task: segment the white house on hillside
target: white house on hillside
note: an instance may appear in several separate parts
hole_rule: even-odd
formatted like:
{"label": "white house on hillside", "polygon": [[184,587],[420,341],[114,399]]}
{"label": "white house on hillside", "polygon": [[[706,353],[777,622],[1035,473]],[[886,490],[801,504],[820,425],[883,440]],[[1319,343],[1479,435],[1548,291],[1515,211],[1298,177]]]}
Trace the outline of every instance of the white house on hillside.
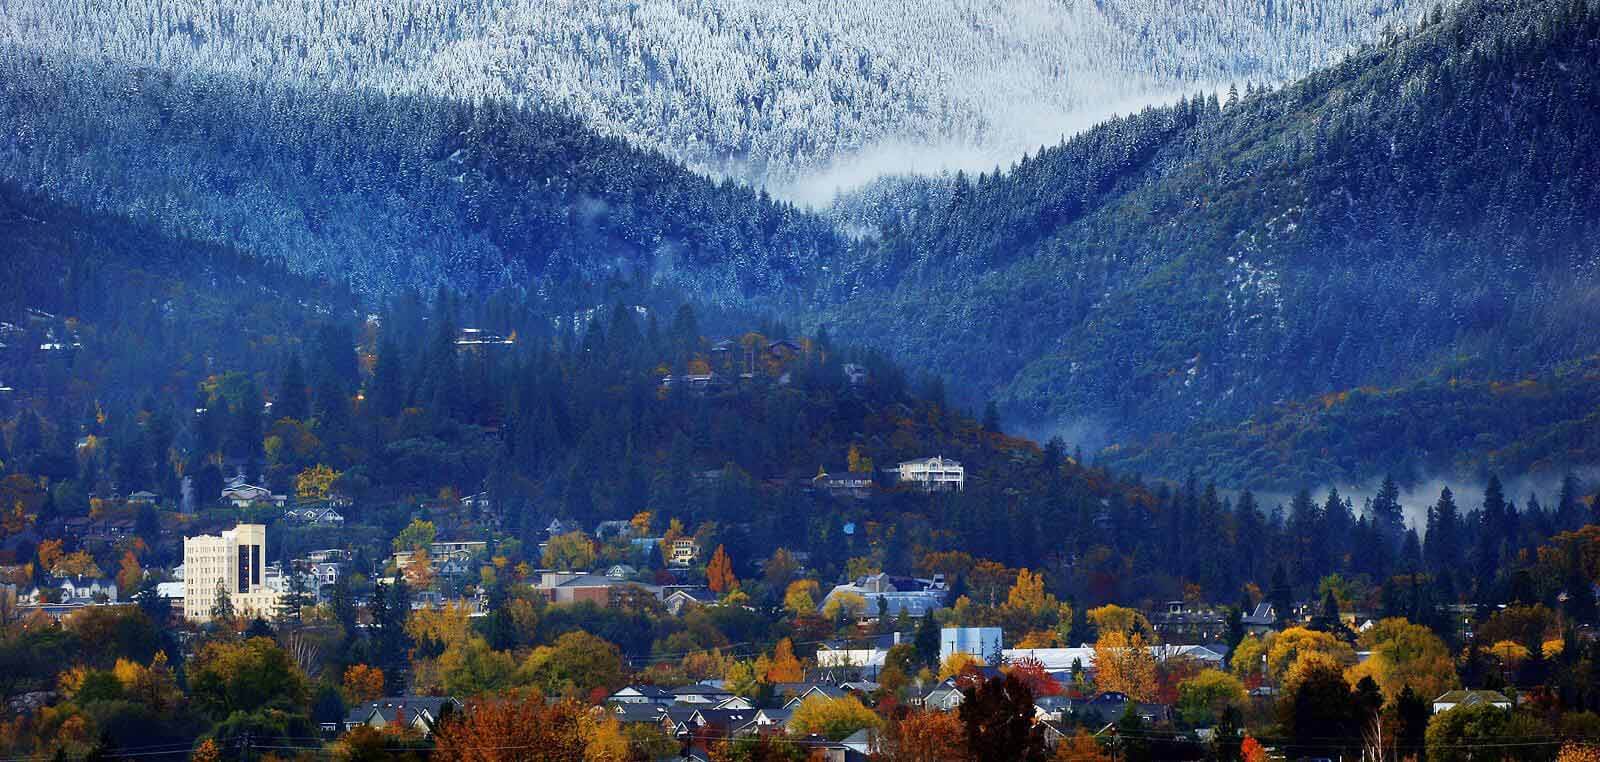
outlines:
{"label": "white house on hillside", "polygon": [[915,485],[928,492],[953,490],[960,491],[964,489],[965,474],[964,468],[959,462],[939,456],[900,462],[895,470],[899,482]]}

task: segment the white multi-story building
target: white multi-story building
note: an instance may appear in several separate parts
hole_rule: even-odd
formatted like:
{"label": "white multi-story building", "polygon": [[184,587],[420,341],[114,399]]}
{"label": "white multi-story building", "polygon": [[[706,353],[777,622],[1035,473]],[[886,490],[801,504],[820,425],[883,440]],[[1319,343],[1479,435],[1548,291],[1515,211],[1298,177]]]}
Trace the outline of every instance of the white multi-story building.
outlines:
{"label": "white multi-story building", "polygon": [[264,557],[266,553],[266,527],[259,524],[242,524],[219,535],[206,535],[184,538],[184,616],[191,621],[202,622],[210,619],[217,600],[219,587],[226,591],[237,615],[270,617],[276,615],[281,593],[269,584]]}
{"label": "white multi-story building", "polygon": [[899,463],[896,469],[899,482],[916,485],[925,491],[964,490],[964,468],[959,462],[939,456],[934,456]]}

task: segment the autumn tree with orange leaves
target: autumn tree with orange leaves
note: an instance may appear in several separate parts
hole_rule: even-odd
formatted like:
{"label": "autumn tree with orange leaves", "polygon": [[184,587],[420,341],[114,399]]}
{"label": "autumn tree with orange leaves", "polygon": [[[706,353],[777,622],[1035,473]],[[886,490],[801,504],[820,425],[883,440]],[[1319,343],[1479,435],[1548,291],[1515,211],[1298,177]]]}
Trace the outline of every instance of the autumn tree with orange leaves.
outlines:
{"label": "autumn tree with orange leaves", "polygon": [[1064,739],[1058,744],[1053,759],[1057,762],[1110,762],[1112,757],[1106,753],[1104,749],[1096,738],[1080,727],[1072,737]]}
{"label": "autumn tree with orange leaves", "polygon": [[739,587],[739,582],[733,571],[731,560],[722,545],[718,545],[707,567],[707,583],[710,590],[720,595],[733,591]]}
{"label": "autumn tree with orange leaves", "polygon": [[1063,687],[1050,675],[1042,661],[1030,656],[1013,660],[1002,668],[1003,671],[1016,677],[1028,687],[1034,697],[1061,695]]}
{"label": "autumn tree with orange leaves", "polygon": [[952,712],[915,711],[909,713],[897,723],[891,725],[884,755],[889,762],[960,762],[966,758],[964,753],[965,743],[964,728],[957,716]]}
{"label": "autumn tree with orange leaves", "polygon": [[1255,738],[1247,736],[1241,743],[1241,756],[1244,762],[1266,762],[1269,758],[1267,751]]}
{"label": "autumn tree with orange leaves", "polygon": [[436,742],[433,759],[443,762],[518,762],[535,758],[552,762],[588,762],[590,738],[596,734],[596,722],[588,707],[576,701],[565,701],[548,704],[539,692],[528,692],[472,703],[455,719],[441,725],[435,736]]}
{"label": "autumn tree with orange leaves", "polygon": [[346,669],[343,678],[344,691],[348,700],[353,703],[363,703],[377,700],[384,695],[385,676],[381,669],[363,664],[355,664]]}
{"label": "autumn tree with orange leaves", "polygon": [[805,678],[804,667],[795,656],[791,639],[783,638],[777,644],[765,674],[766,682],[771,683],[802,682]]}

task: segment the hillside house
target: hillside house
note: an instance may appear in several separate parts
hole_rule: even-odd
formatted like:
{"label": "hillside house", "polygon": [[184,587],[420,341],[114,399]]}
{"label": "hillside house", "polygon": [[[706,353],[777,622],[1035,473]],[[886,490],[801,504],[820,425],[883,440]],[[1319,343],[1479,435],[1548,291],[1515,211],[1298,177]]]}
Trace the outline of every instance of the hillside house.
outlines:
{"label": "hillside house", "polygon": [[60,590],[59,603],[70,604],[116,603],[118,594],[117,586],[112,580],[101,578],[69,577],[67,578],[52,578],[46,585]]}
{"label": "hillside house", "polygon": [[220,497],[221,501],[237,508],[243,509],[259,503],[275,505],[282,508],[287,502],[287,496],[274,494],[266,488],[248,484],[241,481],[223,488]]}
{"label": "hillside house", "polygon": [[811,481],[811,491],[843,498],[866,499],[870,497],[874,484],[871,474],[852,472],[833,474],[821,470]]}
{"label": "hillside house", "polygon": [[963,491],[965,481],[965,471],[961,463],[941,456],[933,456],[899,463],[894,470],[899,483],[911,485],[926,492],[953,491]]}
{"label": "hillside house", "polygon": [[431,737],[441,720],[451,713],[461,711],[462,703],[452,697],[404,696],[400,697],[387,697],[353,707],[338,728],[331,728],[324,724],[323,729],[347,732],[360,725],[380,729],[397,725],[408,728],[426,738]]}
{"label": "hillside house", "polygon": [[1482,705],[1489,705],[1509,712],[1513,707],[1511,699],[1498,691],[1486,690],[1453,690],[1445,693],[1435,699],[1432,703],[1432,711],[1436,714],[1460,707],[1466,707]]}
{"label": "hillside house", "polygon": [[669,549],[667,560],[668,565],[684,567],[691,565],[696,560],[699,551],[698,546],[693,538],[676,538]]}
{"label": "hillside house", "polygon": [[697,585],[693,586],[675,586],[668,588],[664,588],[663,601],[668,612],[675,616],[680,616],[689,609],[700,606],[712,605],[717,602],[717,595],[704,586]]}
{"label": "hillside house", "polygon": [[533,586],[534,591],[544,595],[553,603],[593,602],[605,607],[611,603],[614,595],[626,588],[635,588],[659,600],[662,588],[598,574],[567,572],[543,572],[538,583]]}
{"label": "hillside house", "polygon": [[829,601],[848,593],[860,595],[866,602],[866,611],[862,612],[862,619],[897,618],[903,611],[913,617],[920,617],[944,605],[948,592],[942,578],[920,579],[905,577],[893,577],[884,573],[862,576],[849,584],[835,586],[822,601],[822,607],[826,607]]}
{"label": "hillside house", "polygon": [[343,527],[346,518],[327,501],[313,503],[301,504],[289,509],[283,514],[282,519],[287,523],[300,526],[336,527]]}

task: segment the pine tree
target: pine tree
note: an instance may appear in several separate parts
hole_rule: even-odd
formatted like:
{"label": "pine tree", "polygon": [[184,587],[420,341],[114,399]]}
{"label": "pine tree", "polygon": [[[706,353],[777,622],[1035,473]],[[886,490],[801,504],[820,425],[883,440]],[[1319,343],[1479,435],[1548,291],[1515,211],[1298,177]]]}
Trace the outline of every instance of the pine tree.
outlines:
{"label": "pine tree", "polygon": [[994,433],[1002,433],[1001,428],[1000,416],[996,403],[991,399],[985,403],[981,425],[987,431]]}
{"label": "pine tree", "polygon": [[1294,611],[1294,601],[1287,574],[1281,562],[1275,568],[1272,577],[1272,583],[1268,598],[1273,608],[1277,618],[1277,626],[1281,629],[1288,626],[1293,617]]}
{"label": "pine tree", "polygon": [[1375,526],[1392,550],[1398,551],[1404,539],[1405,528],[1402,507],[1399,501],[1399,487],[1391,475],[1386,475],[1371,503],[1371,513]]}
{"label": "pine tree", "polygon": [[225,624],[230,623],[236,618],[236,612],[226,585],[220,580],[216,588],[216,596],[210,614],[213,621]]}
{"label": "pine tree", "polygon": [[1336,488],[1330,488],[1321,512],[1324,527],[1318,547],[1322,549],[1325,565],[1321,568],[1328,571],[1346,569],[1345,560],[1351,546],[1351,539],[1355,521],[1349,502],[1343,499]]}
{"label": "pine tree", "polygon": [[230,450],[233,454],[249,459],[253,459],[259,456],[262,443],[262,400],[253,380],[247,378],[241,386],[239,397],[230,412],[230,423],[229,436]]}
{"label": "pine tree", "polygon": [[1429,515],[1430,521],[1424,548],[1425,558],[1429,569],[1437,573],[1445,570],[1462,560],[1460,541],[1460,522],[1459,515],[1451,490],[1445,486],[1441,491],[1438,501],[1431,507]]}
{"label": "pine tree", "polygon": [[1431,711],[1426,699],[1416,694],[1410,685],[1405,685],[1395,702],[1398,725],[1395,732],[1395,750],[1401,758],[1420,758],[1425,747],[1425,735]]}
{"label": "pine tree", "polygon": [[1321,515],[1308,490],[1302,489],[1292,499],[1286,528],[1290,541],[1291,560],[1296,565],[1294,577],[1300,580],[1313,580],[1321,576],[1326,569],[1323,559],[1329,552],[1322,536],[1323,523]]}
{"label": "pine tree", "polygon": [[1567,472],[1562,479],[1556,510],[1556,525],[1559,530],[1571,531],[1582,526],[1585,521],[1585,512],[1582,505],[1580,487],[1576,476],[1571,472]]}
{"label": "pine tree", "polygon": [[273,417],[278,418],[288,418],[301,421],[308,420],[310,413],[310,405],[307,393],[307,384],[299,353],[292,352],[279,385],[278,396],[273,408]]}
{"label": "pine tree", "polygon": [[939,624],[934,620],[931,610],[924,614],[918,625],[915,638],[915,647],[919,658],[924,666],[935,669],[939,666],[941,643],[941,630]]}
{"label": "pine tree", "polygon": [[406,400],[405,382],[404,377],[406,364],[398,345],[386,337],[380,345],[377,362],[366,403],[377,416],[385,418],[392,418],[404,408]]}

